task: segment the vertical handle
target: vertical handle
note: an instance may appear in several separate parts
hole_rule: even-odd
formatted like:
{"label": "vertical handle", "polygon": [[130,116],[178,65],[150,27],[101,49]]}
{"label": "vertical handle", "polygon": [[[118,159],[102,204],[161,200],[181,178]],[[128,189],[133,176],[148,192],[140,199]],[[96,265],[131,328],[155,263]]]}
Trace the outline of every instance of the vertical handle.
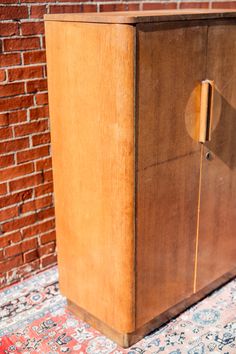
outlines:
{"label": "vertical handle", "polygon": [[212,117],[213,109],[214,87],[214,81],[210,80],[203,80],[201,85],[201,89],[200,110],[200,117],[199,138],[199,142],[204,143],[211,140]]}

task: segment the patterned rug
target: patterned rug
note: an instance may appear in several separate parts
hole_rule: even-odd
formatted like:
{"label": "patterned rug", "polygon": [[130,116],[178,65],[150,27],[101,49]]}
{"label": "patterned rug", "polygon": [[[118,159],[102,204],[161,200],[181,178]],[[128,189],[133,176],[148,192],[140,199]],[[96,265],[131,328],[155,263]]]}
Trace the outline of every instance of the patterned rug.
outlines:
{"label": "patterned rug", "polygon": [[214,354],[218,353],[225,354],[236,354],[236,280],[232,281],[201,302],[186,311],[177,318],[145,338],[129,349],[123,349],[65,310],[66,300],[59,294],[57,268],[53,268],[0,292],[0,353],[9,354],[21,353],[26,354],[34,353],[47,354],[72,353],[85,354],[122,354],[126,353],[131,354],[156,353],[169,354]]}

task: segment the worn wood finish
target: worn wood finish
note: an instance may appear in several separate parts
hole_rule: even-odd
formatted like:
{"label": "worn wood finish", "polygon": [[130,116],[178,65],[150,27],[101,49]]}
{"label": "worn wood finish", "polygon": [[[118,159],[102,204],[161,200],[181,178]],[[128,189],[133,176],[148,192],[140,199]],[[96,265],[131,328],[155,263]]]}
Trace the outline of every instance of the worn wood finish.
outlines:
{"label": "worn wood finish", "polygon": [[126,348],[130,346],[131,344],[131,335],[128,333],[123,332],[123,333],[119,332],[113,328],[108,326],[108,325],[97,318],[68,299],[67,302],[68,306],[68,310],[78,317],[83,321],[84,321],[94,327],[102,333],[110,338],[121,346]]}
{"label": "worn wood finish", "polygon": [[185,127],[185,109],[188,99],[198,82],[204,78],[205,70],[206,37],[207,26],[194,24],[190,27],[186,27],[177,23],[161,25],[137,25],[139,51],[137,68],[138,86],[137,113],[138,117],[137,208],[137,244],[136,325],[140,326],[192,294],[193,288],[198,195],[200,154],[200,145],[190,137]]}
{"label": "worn wood finish", "polygon": [[226,273],[215,281],[207,285],[206,287],[186,298],[184,300],[170,308],[166,311],[160,314],[147,323],[142,326],[138,328],[132,333],[121,333],[108,326],[92,315],[69,300],[67,301],[68,305],[68,309],[82,320],[88,323],[93,326],[103,334],[107,336],[116,342],[122,347],[127,348],[134,344],[143,338],[143,337],[172,319],[192,305],[201,300],[215,289],[220,286],[224,284],[233,278],[236,274],[236,267],[229,272]]}
{"label": "worn wood finish", "polygon": [[122,23],[126,24],[147,23],[156,22],[177,21],[182,21],[208,19],[236,18],[235,10],[226,10],[222,9],[218,10],[206,9],[192,9],[190,10],[171,10],[143,11],[114,12],[94,13],[89,13],[53,14],[49,14],[44,17],[47,21],[64,21],[75,22],[108,23]]}
{"label": "worn wood finish", "polygon": [[[235,144],[236,72],[234,61],[236,54],[236,12],[198,11],[164,11],[131,13],[50,15],[46,17],[46,36],[50,111],[60,286],[62,292],[68,299],[69,309],[123,346],[132,344],[201,298],[236,274],[236,244],[234,234],[236,227],[236,148]],[[203,80],[215,80],[213,116],[210,122],[211,141],[204,144],[199,143],[201,124],[201,84]],[[206,161],[205,155],[209,150],[211,154]],[[208,108],[207,114],[208,122],[210,117]],[[100,23],[81,23],[85,21]]]}
{"label": "worn wood finish", "polygon": [[120,332],[134,331],[134,314],[133,310],[134,288],[134,129],[134,27],[123,25],[105,25],[72,23],[46,22],[48,76],[53,158],[53,164],[60,285],[62,293],[75,303]]}
{"label": "worn wood finish", "polygon": [[[226,25],[215,25],[209,26],[208,33],[207,66],[206,77],[215,81],[215,92],[218,98],[217,110],[215,110],[213,119],[216,119],[218,123],[212,134],[211,141],[205,144],[203,157],[202,174],[202,185],[201,189],[198,260],[196,289],[199,290],[234,267],[236,262],[236,238],[235,234],[236,226],[236,116],[236,69],[235,65],[236,47],[236,26],[230,24]],[[207,152],[211,153],[209,161],[205,157]]]}
{"label": "worn wood finish", "polygon": [[[200,145],[193,140],[186,130],[185,115],[185,111],[190,95],[195,89],[199,81],[203,79],[205,74],[206,50],[206,40],[207,26],[195,24],[188,26],[178,22],[174,24],[163,24],[151,25],[145,24],[137,25],[138,44],[137,73],[138,96],[137,100],[138,110],[138,170],[142,170],[148,167],[188,155],[190,152],[199,151]],[[166,139],[168,136],[168,143]]]}

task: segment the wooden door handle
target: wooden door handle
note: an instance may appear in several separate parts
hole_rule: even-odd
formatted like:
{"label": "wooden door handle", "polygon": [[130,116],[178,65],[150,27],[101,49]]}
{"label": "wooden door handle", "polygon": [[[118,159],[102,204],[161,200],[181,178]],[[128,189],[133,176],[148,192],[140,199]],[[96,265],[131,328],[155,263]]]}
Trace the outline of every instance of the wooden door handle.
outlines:
{"label": "wooden door handle", "polygon": [[200,110],[200,117],[199,138],[199,142],[204,143],[211,140],[212,119],[213,111],[214,88],[214,81],[212,80],[204,80],[201,84],[201,89]]}

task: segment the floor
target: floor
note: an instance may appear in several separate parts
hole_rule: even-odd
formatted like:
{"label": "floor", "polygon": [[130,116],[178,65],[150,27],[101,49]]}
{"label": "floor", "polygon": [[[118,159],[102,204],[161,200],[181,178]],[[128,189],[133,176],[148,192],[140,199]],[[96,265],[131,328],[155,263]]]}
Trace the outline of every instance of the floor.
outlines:
{"label": "floor", "polygon": [[152,353],[173,354],[214,354],[218,353],[227,354],[236,354],[236,279],[232,281],[195,306],[183,313],[177,318],[145,338],[129,349],[124,350],[85,323],[66,311],[66,300],[59,294],[57,268],[53,268],[29,279],[6,289],[0,292],[0,353],[8,354],[19,353],[27,354],[31,353],[50,354],[64,353],[93,354],[121,354],[125,353],[132,354]]}

